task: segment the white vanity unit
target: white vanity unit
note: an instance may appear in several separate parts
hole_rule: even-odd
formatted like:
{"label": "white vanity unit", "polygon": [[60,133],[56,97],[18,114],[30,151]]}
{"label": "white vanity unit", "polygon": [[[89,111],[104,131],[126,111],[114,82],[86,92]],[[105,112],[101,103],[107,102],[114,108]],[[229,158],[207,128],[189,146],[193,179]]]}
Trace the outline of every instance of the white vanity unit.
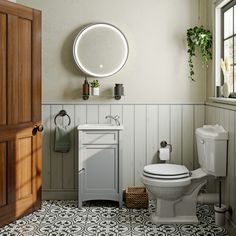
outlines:
{"label": "white vanity unit", "polygon": [[122,135],[123,125],[95,124],[78,125],[78,176],[79,180],[78,193],[78,206],[82,208],[82,202],[88,200],[111,200],[119,202],[119,207],[122,207],[122,167]]}

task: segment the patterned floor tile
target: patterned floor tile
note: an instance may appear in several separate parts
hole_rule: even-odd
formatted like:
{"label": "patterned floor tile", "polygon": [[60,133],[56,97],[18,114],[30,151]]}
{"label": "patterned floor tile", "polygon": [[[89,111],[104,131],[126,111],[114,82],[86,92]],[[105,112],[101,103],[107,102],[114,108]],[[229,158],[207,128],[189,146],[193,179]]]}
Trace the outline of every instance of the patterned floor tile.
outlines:
{"label": "patterned floor tile", "polygon": [[145,228],[143,224],[138,224],[140,223],[134,224],[136,223],[131,223],[132,236],[133,235],[140,235],[138,236],[143,235],[145,235]]}
{"label": "patterned floor tile", "polygon": [[29,235],[40,236],[48,235],[51,236],[63,235],[92,236],[219,236],[228,235],[227,231],[222,227],[215,225],[213,205],[197,205],[197,215],[199,219],[199,224],[158,225],[152,223],[150,219],[150,214],[155,210],[155,202],[150,202],[149,209],[129,209],[125,208],[119,209],[117,203],[102,201],[85,202],[82,209],[78,209],[77,205],[77,201],[44,201],[41,209],[0,229],[0,236],[18,235],[23,236],[31,236]]}

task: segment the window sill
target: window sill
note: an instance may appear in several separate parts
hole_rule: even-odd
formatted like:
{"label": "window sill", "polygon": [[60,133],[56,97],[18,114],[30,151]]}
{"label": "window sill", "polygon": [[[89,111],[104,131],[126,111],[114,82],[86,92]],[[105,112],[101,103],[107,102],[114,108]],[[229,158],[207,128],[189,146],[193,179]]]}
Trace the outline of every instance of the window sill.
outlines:
{"label": "window sill", "polygon": [[208,99],[212,102],[220,103],[225,104],[232,105],[236,105],[236,99],[232,98],[215,97],[211,97]]}

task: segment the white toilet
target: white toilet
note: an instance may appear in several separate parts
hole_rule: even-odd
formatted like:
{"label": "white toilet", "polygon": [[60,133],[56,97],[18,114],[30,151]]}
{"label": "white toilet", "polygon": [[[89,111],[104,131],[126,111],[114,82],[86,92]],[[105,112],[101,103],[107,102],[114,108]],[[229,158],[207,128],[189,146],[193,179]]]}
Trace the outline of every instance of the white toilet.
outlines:
{"label": "white toilet", "polygon": [[227,148],[228,132],[226,132],[222,126],[216,125],[214,126],[206,125],[196,130],[197,149],[200,168],[190,172],[185,166],[172,164],[153,164],[145,166],[143,172],[141,179],[151,194],[155,197],[157,202],[155,212],[151,217],[152,221],[157,224],[170,223],[199,223],[196,214],[196,204],[199,191],[206,183],[207,177],[212,176],[221,177],[226,176]]}

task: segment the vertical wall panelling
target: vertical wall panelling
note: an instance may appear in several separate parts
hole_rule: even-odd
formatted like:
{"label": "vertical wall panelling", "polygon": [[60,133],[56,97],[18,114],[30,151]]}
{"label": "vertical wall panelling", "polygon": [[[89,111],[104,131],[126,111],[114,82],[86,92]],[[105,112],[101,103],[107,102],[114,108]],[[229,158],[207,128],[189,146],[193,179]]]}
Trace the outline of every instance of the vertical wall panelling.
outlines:
{"label": "vertical wall panelling", "polygon": [[[217,124],[221,124],[226,130],[229,130],[229,110],[218,108],[217,109],[217,113],[216,111],[217,117]],[[228,195],[229,189],[229,180],[228,182],[229,176],[229,169],[228,167],[228,172],[227,177],[223,180],[222,189],[224,194],[223,195],[223,201],[227,201],[228,203],[229,197],[229,193]],[[228,154],[228,164],[229,162],[229,152]]]}
{"label": "vertical wall panelling", "polygon": [[146,141],[146,105],[135,105],[135,185],[139,186],[143,184],[141,184],[141,179],[140,179],[143,169],[147,162]]}
{"label": "vertical wall panelling", "polygon": [[234,143],[231,145],[234,145],[234,176],[232,180],[233,183],[234,181],[234,194],[233,192],[234,197],[233,202],[234,200],[233,216],[233,221],[236,225],[236,189],[235,185],[236,175],[236,159],[235,161],[236,157],[235,159],[236,155],[236,147],[235,149],[236,145],[236,115],[234,111],[234,131],[233,129],[234,137]]}
{"label": "vertical wall panelling", "polygon": [[87,123],[93,124],[94,123],[99,123],[99,114],[98,105],[87,105]]}
{"label": "vertical wall panelling", "polygon": [[182,165],[182,106],[180,105],[171,105],[171,140],[172,148],[171,159],[171,163],[178,164],[176,163],[181,163]]}
{"label": "vertical wall panelling", "polygon": [[[70,199],[76,196],[78,181],[78,173],[77,127],[79,124],[90,123],[106,123],[111,121],[105,119],[106,115],[120,115],[120,122],[124,125],[123,138],[123,188],[134,185],[138,186],[142,185],[140,178],[142,171],[144,165],[158,162],[158,151],[160,147],[160,141],[165,140],[173,145],[170,163],[185,164],[189,167],[193,168],[193,160],[196,156],[196,151],[193,147],[194,133],[195,128],[201,126],[204,122],[204,105],[146,104],[100,104],[96,105],[92,104],[68,104],[63,105],[45,104],[43,108],[42,120],[45,128],[43,142],[43,182],[44,198],[54,198],[58,195],[58,198]],[[71,135],[71,149],[69,153],[62,154],[54,152],[54,133],[55,129],[54,120],[55,115],[62,109],[66,110],[71,119],[71,125],[67,128]],[[67,121],[66,117],[62,118],[58,117],[57,123],[66,125]],[[198,163],[195,159],[194,163]]]}
{"label": "vertical wall panelling", "polygon": [[75,105],[75,110],[74,114],[75,114],[74,118],[75,120],[75,135],[74,146],[75,144],[74,151],[75,149],[74,158],[76,159],[74,159],[75,179],[75,189],[77,189],[78,183],[78,146],[77,141],[78,143],[78,137],[77,126],[81,124],[86,124],[87,116],[87,110],[86,105]]}
{"label": "vertical wall panelling", "polygon": [[195,105],[194,108],[194,134],[193,132],[194,138],[194,164],[193,162],[194,169],[200,168],[199,167],[197,152],[196,139],[195,132],[196,128],[202,127],[205,123],[205,107],[201,105]]}
{"label": "vertical wall panelling", "polygon": [[[236,197],[235,199],[236,193],[235,181],[236,177],[236,160],[235,162],[236,150],[235,146],[236,144],[235,134],[236,128],[236,119],[235,110],[231,110],[207,105],[206,108],[206,123],[209,124],[218,124],[223,126],[229,133],[228,149],[227,170],[227,176],[223,181],[223,185],[222,189],[223,195],[223,203],[232,208],[232,214],[233,212],[232,219],[233,223],[236,224],[236,213],[235,215],[236,207]],[[208,187],[210,191],[218,191],[218,183],[215,189],[214,186],[213,181],[210,182],[208,182]]]}
{"label": "vertical wall panelling", "polygon": [[75,105],[75,127],[77,128],[78,125],[82,124],[86,124],[87,118],[87,110],[86,105]]}
{"label": "vertical wall panelling", "polygon": [[159,132],[159,143],[164,140],[168,143],[170,142],[170,105],[159,105],[159,124],[158,128]]}
{"label": "vertical wall panelling", "polygon": [[134,143],[135,136],[134,129],[134,106],[132,105],[123,105],[123,124],[125,128],[123,131],[123,145],[124,143],[123,150],[123,185],[124,187],[129,186],[133,186],[134,184],[134,169],[135,165],[134,160],[135,162]]}
{"label": "vertical wall panelling", "polygon": [[224,119],[221,118],[223,118],[220,113],[220,108],[215,108],[215,120],[213,116],[213,120],[215,121],[215,125],[216,124],[222,123],[220,122]]}
{"label": "vertical wall panelling", "polygon": [[[206,107],[206,124],[209,125],[213,125],[217,123],[216,114],[216,110],[217,108],[209,106],[210,107]],[[216,183],[215,179],[208,179],[207,184],[207,188],[209,192],[215,192],[216,190]]]}
{"label": "vertical wall panelling", "polygon": [[183,164],[190,170],[194,169],[193,168],[193,141],[194,137],[193,126],[194,128],[193,119],[193,106],[191,105],[183,105],[183,124],[182,128],[183,136],[183,144],[182,142],[183,150],[183,154],[182,152],[183,158]]}
{"label": "vertical wall panelling", "polygon": [[[63,154],[62,166],[63,170],[63,188],[71,189],[75,189],[74,182],[75,171],[74,164],[75,153],[74,144],[74,135],[75,129],[74,131],[75,126],[74,113],[74,105],[64,105],[63,108],[67,113],[69,116],[71,120],[71,122],[70,126],[67,127],[67,132],[71,133],[70,134],[71,147],[69,152]],[[68,118],[66,115],[63,119],[63,126],[66,126],[68,123]]]}
{"label": "vertical wall panelling", "polygon": [[[228,178],[227,180],[229,192],[228,201],[230,205],[230,206],[233,210],[235,209],[234,202],[235,183],[234,178],[234,168],[235,160],[234,156],[235,148],[234,144],[235,142],[235,135],[234,137],[235,129],[235,125],[234,120],[235,118],[234,111],[229,111],[229,133],[228,152],[228,167],[229,165],[228,172]],[[235,214],[234,210],[233,213],[234,214]]]}
{"label": "vertical wall panelling", "polygon": [[111,115],[114,116],[118,115],[119,116],[119,120],[122,125],[123,121],[123,116],[122,105],[111,105]]}
{"label": "vertical wall panelling", "polygon": [[101,124],[110,123],[110,119],[109,119],[104,118],[108,115],[110,115],[111,111],[110,109],[110,105],[99,105],[99,123]]}
{"label": "vertical wall panelling", "polygon": [[147,164],[157,163],[158,159],[159,140],[158,139],[158,105],[147,105],[147,147]]}
{"label": "vertical wall panelling", "polygon": [[42,117],[44,129],[43,133],[42,146],[42,157],[43,155],[42,162],[42,188],[45,189],[50,189],[51,186],[50,185],[51,179],[50,181],[51,175],[51,141],[50,137],[51,127],[51,122],[50,124],[51,118],[50,119],[51,114],[50,105],[43,105],[42,108]]}
{"label": "vertical wall panelling", "polygon": [[[55,128],[54,119],[55,117],[62,108],[62,105],[51,105],[51,189],[63,189],[63,176],[62,165],[63,163],[62,158],[62,154],[60,153],[54,152],[54,136]],[[58,125],[62,125],[62,121],[63,122],[61,117],[58,117],[57,120],[56,119]]]}
{"label": "vertical wall panelling", "polygon": [[215,124],[216,120],[215,107],[207,107],[206,110],[206,124],[210,125],[211,124]]}

